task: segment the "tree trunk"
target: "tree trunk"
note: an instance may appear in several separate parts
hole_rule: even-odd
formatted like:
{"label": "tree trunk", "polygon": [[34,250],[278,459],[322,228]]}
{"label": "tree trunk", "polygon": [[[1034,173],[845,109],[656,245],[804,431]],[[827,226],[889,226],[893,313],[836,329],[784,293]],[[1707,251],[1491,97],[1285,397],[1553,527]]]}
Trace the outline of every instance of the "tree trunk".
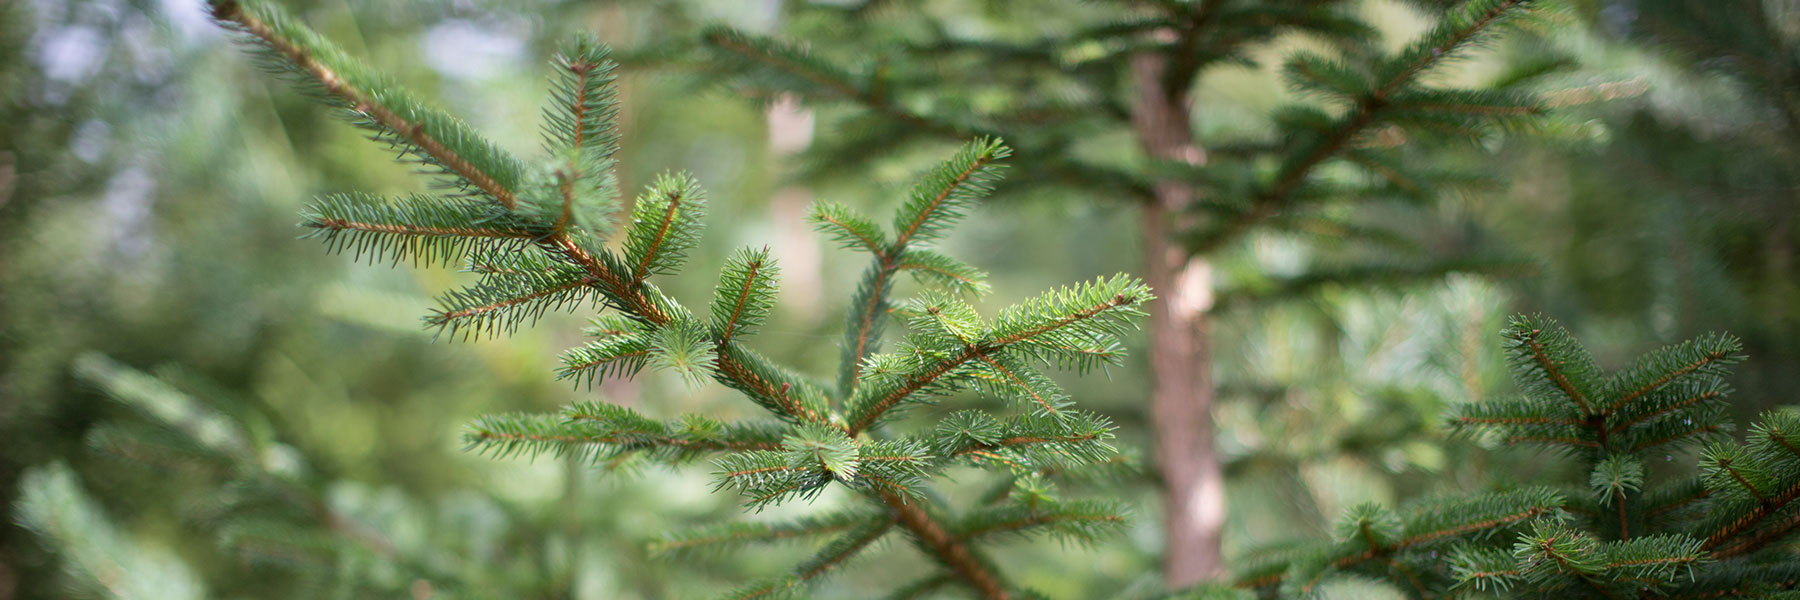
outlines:
{"label": "tree trunk", "polygon": [[[1223,575],[1220,542],[1225,513],[1222,469],[1213,448],[1214,428],[1211,411],[1215,395],[1210,360],[1210,311],[1213,301],[1210,263],[1203,257],[1191,257],[1172,235],[1187,224],[1195,192],[1189,184],[1166,180],[1154,186],[1154,200],[1145,204],[1141,214],[1146,280],[1160,298],[1150,305],[1150,356],[1153,384],[1150,410],[1157,464],[1164,486],[1165,536],[1164,581],[1172,590]],[[1206,158],[1192,137],[1186,91],[1165,89],[1163,76],[1167,62],[1165,56],[1147,52],[1134,56],[1130,67],[1137,96],[1132,113],[1133,127],[1147,154],[1153,158],[1202,164]]]}
{"label": "tree trunk", "polygon": [[[776,233],[771,249],[782,267],[783,282],[780,291],[781,300],[778,304],[790,315],[810,326],[818,321],[823,304],[820,240],[811,230],[806,219],[812,196],[805,187],[797,183],[786,183],[776,192],[771,204],[772,225]],[[811,143],[814,132],[814,112],[800,104],[797,98],[791,95],[783,95],[768,107],[765,114],[768,125],[769,149],[776,160],[783,162],[805,150]]]}

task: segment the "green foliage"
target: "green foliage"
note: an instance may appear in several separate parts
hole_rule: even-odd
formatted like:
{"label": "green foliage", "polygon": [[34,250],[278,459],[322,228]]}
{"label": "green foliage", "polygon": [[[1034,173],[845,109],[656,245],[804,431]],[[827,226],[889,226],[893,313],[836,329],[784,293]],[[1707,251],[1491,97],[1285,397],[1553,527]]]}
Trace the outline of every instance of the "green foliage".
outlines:
{"label": "green foliage", "polygon": [[651,275],[671,273],[685,260],[686,254],[698,241],[706,210],[705,199],[697,181],[687,174],[660,176],[636,202],[626,239],[624,260],[634,280],[641,281]]}
{"label": "green foliage", "polygon": [[[553,160],[530,176],[484,172],[494,161],[449,141],[421,137],[408,147],[457,175],[480,194],[442,199],[455,209],[431,209],[423,196],[391,210],[324,205],[313,212],[367,217],[360,220],[312,218],[307,222],[355,249],[369,246],[385,255],[464,260],[480,282],[445,297],[429,323],[455,332],[508,333],[546,312],[599,302],[608,310],[586,332],[598,339],[565,354],[561,377],[589,382],[631,376],[646,366],[675,372],[693,384],[715,380],[741,392],[776,420],[735,422],[691,414],[666,423],[604,402],[579,404],[556,415],[490,415],[474,421],[466,438],[470,449],[496,456],[556,456],[608,466],[633,458],[676,464],[711,456],[718,488],[734,490],[752,510],[813,497],[838,484],[880,508],[777,524],[736,524],[689,534],[671,534],[654,546],[666,552],[695,552],[706,544],[736,545],[806,535],[836,535],[790,574],[742,588],[731,597],[773,597],[804,593],[805,585],[840,566],[896,529],[905,529],[942,570],[934,575],[988,596],[1004,595],[1003,580],[979,549],[994,534],[1043,533],[1086,544],[1117,530],[1124,517],[1120,502],[1063,501],[1046,478],[1057,471],[1113,463],[1112,422],[1079,410],[1037,366],[1055,364],[1079,371],[1120,360],[1120,340],[1152,295],[1141,282],[1121,275],[1054,292],[1004,310],[991,324],[958,296],[985,289],[983,273],[924,245],[941,237],[992,189],[1009,149],[994,138],[976,140],[924,175],[895,213],[892,236],[840,205],[817,207],[812,221],[839,240],[873,254],[873,264],[851,301],[844,370],[849,376],[836,395],[744,346],[774,307],[776,270],[767,249],[736,251],[720,273],[708,317],[697,317],[647,279],[676,273],[699,240],[706,202],[697,180],[685,174],[659,177],[638,200],[617,251],[601,242],[611,205],[617,113],[612,68],[602,47],[577,39],[559,55],[544,134]],[[333,103],[368,112],[366,97],[405,97],[272,8],[219,2],[214,13],[312,78]],[[1022,482],[1009,503],[959,514],[942,511],[930,484],[952,464],[973,464]],[[998,416],[967,410],[936,424],[901,428],[899,409],[968,388],[1019,401],[1025,414]],[[895,353],[879,354],[881,325],[893,305],[893,275],[904,269],[953,293],[930,290],[904,305],[908,335]],[[383,109],[368,117],[387,132],[437,132],[408,121],[418,110]],[[516,224],[523,243],[472,244],[455,237],[491,238]]]}
{"label": "green foliage", "polygon": [[776,300],[776,283],[779,273],[770,256],[769,249],[765,247],[759,250],[741,249],[729,257],[721,275],[711,308],[711,333],[719,339],[728,340],[735,335],[749,335],[765,321]]}
{"label": "green foliage", "polygon": [[[1794,559],[1788,544],[1800,536],[1800,451],[1789,441],[1800,422],[1800,412],[1785,410],[1762,415],[1745,444],[1724,437],[1731,427],[1723,412],[1726,368],[1740,359],[1736,339],[1711,334],[1647,354],[1617,373],[1605,374],[1572,335],[1547,318],[1515,317],[1503,335],[1520,396],[1461,406],[1450,418],[1455,426],[1512,444],[1542,445],[1586,475],[1561,489],[1531,488],[1481,496],[1420,501],[1399,516],[1375,505],[1359,505],[1340,518],[1335,542],[1299,551],[1240,573],[1239,584],[1276,596],[1305,595],[1332,578],[1354,575],[1382,579],[1416,596],[1435,596],[1463,589],[1545,597],[1592,598],[1647,597],[1688,598],[1775,594],[1795,589],[1800,579],[1766,575],[1785,571]],[[1648,469],[1649,458],[1698,448],[1697,469]]]}
{"label": "green foliage", "polygon": [[[1192,186],[1204,199],[1187,208],[1198,223],[1182,235],[1193,252],[1210,255],[1255,230],[1307,233],[1332,204],[1426,198],[1469,183],[1469,174],[1421,167],[1412,140],[1471,140],[1542,123],[1545,103],[1519,88],[1438,86],[1431,75],[1549,10],[1533,0],[1473,0],[1447,9],[1434,5],[1435,24],[1396,52],[1381,49],[1377,29],[1363,21],[1351,2],[1223,2],[996,8],[995,20],[1032,19],[1048,8],[1085,17],[1066,29],[1003,37],[973,37],[921,23],[923,31],[873,61],[861,49],[892,25],[828,7],[796,8],[796,20],[808,23],[806,45],[720,27],[707,30],[701,63],[749,98],[791,94],[812,102],[857,107],[836,135],[817,141],[812,151],[817,175],[828,176],[923,139],[1002,135],[1036,158],[1011,185],[1074,187],[1099,198],[1150,202],[1158,183]],[[1332,44],[1334,55],[1300,51],[1286,58],[1281,72],[1295,90],[1315,101],[1278,108],[1270,117],[1276,129],[1261,140],[1197,140],[1206,152],[1205,165],[1166,164],[1158,157],[1124,168],[1096,158],[1092,139],[1105,133],[1134,131],[1133,97],[1147,92],[1123,86],[1135,55],[1167,57],[1160,76],[1163,93],[1184,99],[1205,72],[1223,65],[1254,65],[1252,47],[1291,34],[1319,36]],[[882,240],[850,217],[831,211],[826,222],[840,242],[871,248]],[[1408,235],[1370,222],[1336,230],[1339,238],[1368,243],[1380,235]],[[1359,270],[1404,270],[1403,264],[1363,264]]]}
{"label": "green foliage", "polygon": [[534,323],[547,312],[574,309],[597,302],[600,294],[593,288],[596,281],[590,274],[574,266],[554,261],[545,256],[521,253],[491,253],[470,261],[468,270],[482,274],[474,286],[448,292],[438,299],[439,309],[425,319],[428,326],[466,337],[493,336],[516,331],[520,325]]}
{"label": "green foliage", "polygon": [[117,528],[81,486],[75,473],[65,464],[55,463],[28,472],[22,484],[17,516],[22,525],[46,541],[56,544],[65,556],[64,567],[72,587],[95,597],[127,599],[147,598],[188,599],[206,597],[205,589],[191,569],[164,550],[145,547]]}
{"label": "green foliage", "polygon": [[371,262],[386,260],[397,263],[406,259],[415,265],[448,265],[460,263],[476,248],[492,253],[503,247],[521,245],[539,235],[523,223],[510,222],[505,214],[492,210],[490,205],[465,199],[458,201],[419,195],[388,199],[354,193],[329,195],[310,206],[302,215],[302,226],[318,230],[311,235],[321,238],[333,252],[349,251],[357,257],[367,256]]}
{"label": "green foliage", "polygon": [[1729,429],[1723,409],[1730,388],[1724,381],[1724,367],[1739,361],[1737,339],[1728,336],[1710,335],[1644,355],[1619,374],[1604,376],[1585,349],[1560,327],[1540,317],[1516,317],[1503,334],[1509,365],[1524,394],[1517,398],[1459,406],[1450,418],[1454,423],[1505,438],[1506,442],[1544,445],[1597,464],[1618,453],[1642,460],[1646,451],[1666,451],[1665,445],[1689,444]]}
{"label": "green foliage", "polygon": [[277,7],[265,3],[210,0],[213,15],[223,27],[245,33],[244,38],[258,47],[263,64],[286,74],[319,101],[343,112],[353,124],[372,133],[375,139],[399,149],[407,159],[427,165],[441,173],[445,187],[482,196],[502,204],[513,204],[513,193],[526,179],[527,168],[513,156],[476,134],[467,124],[417,99],[387,76],[377,73],[293,19]]}
{"label": "green foliage", "polygon": [[[373,495],[353,482],[328,480],[313,470],[311,458],[272,434],[266,416],[239,399],[213,396],[206,381],[170,373],[158,378],[91,353],[78,359],[74,375],[99,389],[125,411],[89,434],[87,442],[104,456],[139,467],[181,502],[184,539],[216,547],[215,559],[255,573],[259,596],[313,598],[324,596],[390,597],[410,594],[424,580],[437,592],[459,597],[487,597],[555,588],[554,581],[526,585],[511,576],[544,568],[532,552],[499,551],[505,537],[550,535],[508,518],[502,508],[472,496],[434,508],[388,493]],[[26,526],[61,554],[71,587],[101,598],[198,598],[222,592],[199,583],[209,566],[149,543],[112,521],[82,487],[77,474],[62,463],[40,467],[27,477],[18,513]]]}
{"label": "green foliage", "polygon": [[999,169],[994,163],[1008,157],[1012,152],[997,139],[985,139],[965,146],[954,156],[922,177],[894,217],[895,242],[890,252],[896,253],[912,242],[924,243],[938,238],[946,229],[962,219],[977,201],[991,192],[993,183],[999,179]]}

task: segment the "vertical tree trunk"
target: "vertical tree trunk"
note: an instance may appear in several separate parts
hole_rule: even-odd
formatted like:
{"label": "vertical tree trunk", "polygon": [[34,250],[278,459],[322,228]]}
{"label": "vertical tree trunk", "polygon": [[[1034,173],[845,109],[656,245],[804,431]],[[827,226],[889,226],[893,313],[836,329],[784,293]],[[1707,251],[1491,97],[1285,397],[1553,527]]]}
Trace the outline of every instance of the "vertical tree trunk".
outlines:
{"label": "vertical tree trunk", "polygon": [[[1154,200],[1142,208],[1142,233],[1147,282],[1160,298],[1150,305],[1150,357],[1153,381],[1151,411],[1157,465],[1164,485],[1165,537],[1164,581],[1171,589],[1222,576],[1220,541],[1225,512],[1222,469],[1213,448],[1214,429],[1211,411],[1215,395],[1210,360],[1210,311],[1213,301],[1210,265],[1204,257],[1192,257],[1171,235],[1185,224],[1195,192],[1189,184],[1165,180],[1154,187]],[[1148,52],[1132,57],[1131,70],[1137,96],[1132,113],[1133,126],[1147,154],[1156,159],[1202,164],[1206,158],[1192,137],[1186,90],[1164,89],[1165,56]]]}
{"label": "vertical tree trunk", "polygon": [[[818,237],[807,224],[806,216],[811,199],[809,191],[799,183],[789,183],[782,186],[775,194],[771,203],[772,223],[776,233],[772,251],[782,267],[781,306],[791,315],[809,323],[817,321],[821,311],[823,299],[821,266],[822,260]],[[791,95],[783,95],[766,110],[770,151],[778,161],[784,161],[806,149],[811,143],[814,131],[814,114]]]}

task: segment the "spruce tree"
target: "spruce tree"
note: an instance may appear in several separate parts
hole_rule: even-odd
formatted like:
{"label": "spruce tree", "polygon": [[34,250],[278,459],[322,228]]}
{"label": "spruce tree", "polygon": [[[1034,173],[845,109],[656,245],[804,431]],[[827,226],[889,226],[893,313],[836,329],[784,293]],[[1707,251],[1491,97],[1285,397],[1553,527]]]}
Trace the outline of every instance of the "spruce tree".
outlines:
{"label": "spruce tree", "polygon": [[[1213,450],[1215,318],[1226,305],[1251,305],[1306,295],[1334,285],[1377,286],[1438,277],[1448,272],[1511,269],[1517,264],[1477,248],[1430,252],[1418,231],[1398,231],[1390,221],[1478,178],[1445,169],[1433,156],[1460,141],[1486,139],[1543,124],[1547,105],[1528,88],[1547,65],[1526,63],[1485,85],[1443,85],[1434,75],[1496,39],[1507,27],[1538,21],[1539,1],[1415,2],[1436,16],[1436,24],[1396,51],[1384,50],[1378,28],[1356,11],[1360,3],[1228,0],[1081,2],[988,7],[989,23],[1030,23],[1016,28],[960,26],[961,15],[937,15],[919,2],[796,3],[792,38],[784,39],[719,27],[706,32],[703,63],[753,98],[793,94],[821,107],[842,107],[833,135],[814,144],[815,173],[838,172],[910,145],[977,135],[1003,136],[1030,159],[1000,193],[1055,190],[1138,210],[1146,280],[1163,298],[1150,306],[1150,413],[1165,511],[1165,580],[1180,586],[1221,573],[1220,532],[1224,522],[1223,470]],[[1281,71],[1305,99],[1267,116],[1267,128],[1200,139],[1196,123],[1223,121],[1233,108],[1196,101],[1198,81],[1221,67],[1255,65],[1258,48],[1287,35],[1317,39],[1325,49],[1288,55]],[[1263,232],[1359,247],[1413,248],[1410,258],[1326,259],[1291,277],[1261,277],[1254,268],[1223,270],[1242,258],[1245,239]],[[1137,146],[1134,161],[1116,158],[1131,149],[1105,143],[1123,138]]]}
{"label": "spruce tree", "polygon": [[1800,412],[1786,408],[1761,415],[1742,442],[1733,439],[1728,410],[1728,367],[1741,359],[1739,341],[1729,335],[1708,335],[1646,354],[1619,371],[1607,374],[1568,332],[1546,318],[1519,316],[1503,332],[1505,351],[1520,395],[1461,405],[1447,418],[1451,426],[1497,444],[1538,448],[1563,477],[1551,482],[1496,486],[1488,493],[1421,498],[1397,509],[1367,503],[1345,511],[1330,540],[1272,549],[1240,567],[1236,584],[1271,597],[1308,597],[1336,578],[1375,578],[1414,598],[1480,596],[1567,598],[1791,598],[1800,587],[1800,562],[1792,546],[1800,527]]}
{"label": "spruce tree", "polygon": [[[729,257],[705,312],[691,311],[652,282],[678,272],[701,233],[707,198],[694,177],[674,173],[658,179],[637,198],[628,219],[620,218],[614,162],[618,138],[614,66],[604,45],[578,37],[559,51],[543,130],[547,159],[528,164],[480,137],[464,123],[425,104],[269,4],[219,0],[211,2],[214,18],[257,47],[265,61],[433,176],[443,193],[389,198],[349,192],[320,198],[302,220],[328,247],[377,262],[462,266],[476,275],[474,285],[444,295],[426,324],[452,337],[471,338],[509,333],[553,310],[603,309],[585,333],[594,340],[565,354],[561,377],[588,384],[632,375],[652,366],[733,388],[768,413],[767,419],[728,422],[704,414],[659,421],[622,406],[593,401],[568,407],[562,414],[494,414],[475,421],[467,438],[471,449],[496,455],[560,455],[601,462],[636,456],[677,465],[711,457],[719,489],[739,493],[750,510],[815,497],[830,486],[844,486],[868,498],[863,508],[780,524],[734,523],[692,533],[672,533],[654,546],[669,553],[798,537],[828,537],[817,556],[784,575],[744,586],[731,597],[785,596],[797,593],[891,533],[902,532],[937,565],[914,588],[963,587],[986,599],[1021,596],[987,556],[987,544],[1010,535],[1046,534],[1084,544],[1120,527],[1124,510],[1116,501],[1063,499],[1051,483],[1057,476],[1110,465],[1117,456],[1108,419],[1079,409],[1041,369],[1054,366],[1078,372],[1120,363],[1121,342],[1152,292],[1136,279],[1120,275],[1055,290],[983,319],[967,300],[987,288],[982,271],[931,247],[994,187],[1009,149],[994,138],[978,138],[919,179],[886,227],[845,205],[821,204],[810,215],[816,227],[849,249],[868,254],[870,266],[853,291],[845,360],[833,385],[787,369],[748,346],[774,304],[777,269],[766,249],[744,248]],[[1005,485],[976,505],[954,510],[932,491],[932,481],[957,464],[996,471]],[[907,420],[901,415],[966,389],[1012,402],[1012,410],[970,408]],[[931,288],[909,301],[895,298],[894,281],[904,271]],[[903,318],[905,339],[887,353],[879,348],[888,316]]]}

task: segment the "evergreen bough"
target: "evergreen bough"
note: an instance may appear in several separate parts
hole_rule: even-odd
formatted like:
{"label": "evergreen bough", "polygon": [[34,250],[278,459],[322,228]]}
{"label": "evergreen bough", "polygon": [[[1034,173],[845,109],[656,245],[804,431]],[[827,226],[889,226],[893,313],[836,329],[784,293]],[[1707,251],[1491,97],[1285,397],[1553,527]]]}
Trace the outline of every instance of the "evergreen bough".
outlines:
{"label": "evergreen bough", "polygon": [[[901,531],[938,566],[918,583],[920,590],[958,584],[987,599],[1020,595],[985,555],[983,545],[1007,535],[1044,534],[1085,543],[1120,528],[1126,511],[1118,502],[1061,500],[1046,477],[1116,463],[1109,420],[1078,409],[1041,369],[1053,365],[1080,371],[1121,360],[1120,334],[1130,329],[1152,292],[1131,276],[1104,278],[1045,294],[984,319],[965,299],[987,289],[980,270],[930,248],[991,189],[1010,150],[993,137],[974,140],[919,180],[886,229],[844,205],[818,205],[811,218],[821,231],[870,258],[870,266],[852,295],[838,380],[831,386],[768,360],[745,345],[775,303],[777,268],[766,249],[744,248],[728,258],[707,311],[698,314],[658,289],[650,279],[677,273],[700,235],[707,199],[691,175],[659,177],[639,198],[623,231],[616,232],[617,97],[607,48],[583,37],[564,45],[552,66],[556,72],[543,135],[548,159],[527,164],[484,140],[460,121],[425,105],[269,4],[215,0],[214,18],[255,45],[272,65],[434,174],[445,193],[389,199],[362,194],[328,195],[307,211],[304,224],[332,248],[391,263],[463,264],[479,281],[443,297],[427,324],[464,337],[508,333],[552,310],[602,305],[588,333],[594,340],[565,354],[561,376],[589,384],[634,375],[650,365],[735,389],[768,412],[766,421],[725,422],[702,414],[660,421],[622,406],[588,401],[556,414],[487,415],[472,423],[468,447],[495,456],[574,455],[601,463],[635,455],[674,464],[712,457],[719,489],[740,493],[750,508],[813,498],[831,485],[846,486],[869,500],[861,508],[774,524],[737,523],[668,536],[653,546],[669,554],[795,537],[829,537],[817,556],[785,574],[738,589],[730,598],[791,596],[894,531]],[[971,465],[1006,473],[1015,484],[972,507],[952,512],[930,491],[929,482],[953,465]],[[968,389],[1017,402],[1014,415],[963,409],[922,427],[899,427],[894,418],[910,408]],[[915,299],[898,301],[892,289],[902,271],[934,287]],[[907,335],[891,352],[880,348],[889,317],[902,318]],[[621,232],[617,249],[606,243]]]}
{"label": "evergreen bough", "polygon": [[[1644,355],[1616,373],[1604,373],[1574,337],[1550,319],[1520,315],[1504,329],[1504,348],[1521,395],[1458,406],[1448,418],[1454,428],[1506,444],[1537,447],[1576,467],[1577,478],[1548,485],[1517,486],[1469,496],[1423,499],[1397,509],[1367,503],[1347,510],[1337,523],[1332,541],[1267,550],[1238,570],[1237,584],[1271,597],[1308,597],[1333,578],[1358,577],[1381,579],[1413,597],[1672,598],[1800,598],[1800,554],[1792,545],[1800,531],[1800,412],[1788,408],[1761,414],[1744,441],[1733,440],[1726,402],[1728,367],[1741,359],[1739,340],[1727,335],[1707,335]],[[1670,465],[1676,454],[1697,451],[1696,467]]]}

